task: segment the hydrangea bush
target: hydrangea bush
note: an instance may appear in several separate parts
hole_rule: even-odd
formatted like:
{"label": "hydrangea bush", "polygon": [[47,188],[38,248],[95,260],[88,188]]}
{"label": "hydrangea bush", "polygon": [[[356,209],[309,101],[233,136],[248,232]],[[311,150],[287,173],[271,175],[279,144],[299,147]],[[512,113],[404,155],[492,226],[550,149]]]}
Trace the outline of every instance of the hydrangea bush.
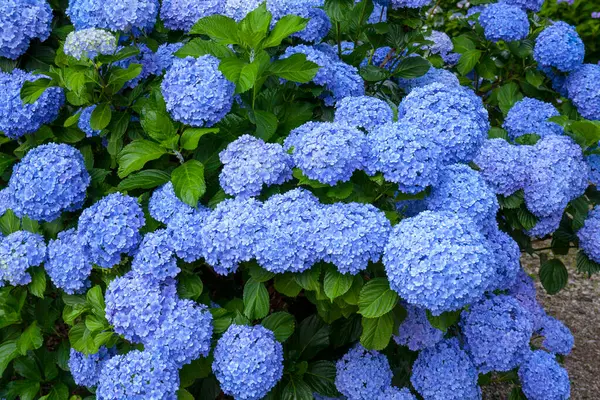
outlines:
{"label": "hydrangea bush", "polygon": [[[535,278],[550,295],[566,287],[570,275],[561,258],[576,252],[578,273],[587,276],[600,272],[600,147],[600,55],[594,37],[600,22],[582,20],[583,0],[557,5],[554,0],[454,1],[402,0],[4,0],[0,10],[0,399],[91,400],[156,399],[218,399],[481,400],[483,386],[496,381],[510,382],[510,399],[567,400],[572,389],[563,363],[575,344],[568,326],[545,312],[536,299]],[[531,278],[519,264],[521,253],[539,255],[539,273]]]}

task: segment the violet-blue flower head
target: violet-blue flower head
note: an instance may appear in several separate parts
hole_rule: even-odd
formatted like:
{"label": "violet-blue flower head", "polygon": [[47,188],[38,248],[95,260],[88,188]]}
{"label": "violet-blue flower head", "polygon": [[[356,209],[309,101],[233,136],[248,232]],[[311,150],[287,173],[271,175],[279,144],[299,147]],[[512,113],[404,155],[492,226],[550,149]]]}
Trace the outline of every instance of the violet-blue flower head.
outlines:
{"label": "violet-blue flower head", "polygon": [[592,211],[590,211],[584,223],[584,225],[577,233],[579,240],[579,246],[590,259],[600,264],[600,207],[596,206]]}
{"label": "violet-blue flower head", "polygon": [[553,122],[548,121],[548,119],[555,116],[559,116],[559,113],[553,105],[533,98],[526,97],[515,103],[508,113],[504,122],[503,126],[507,131],[511,139],[514,140],[518,137],[527,134],[536,134],[542,137],[549,135],[562,135],[564,132],[561,126]]}
{"label": "violet-blue flower head", "polygon": [[375,97],[365,96],[359,96],[355,97],[347,97],[337,102],[334,121],[340,123],[345,123],[351,126],[363,128],[368,132],[379,126],[393,121],[393,112],[390,106],[384,101]]}
{"label": "violet-blue flower head", "polygon": [[408,388],[404,388],[400,389],[391,385],[390,387],[385,390],[383,394],[376,399],[379,400],[416,400],[416,397],[412,394]]}
{"label": "violet-blue flower head", "polygon": [[149,201],[149,205],[148,207],[150,215],[156,220],[168,225],[169,221],[180,211],[192,213],[194,209],[180,200],[175,194],[172,182],[168,182],[161,186],[154,191]]}
{"label": "violet-blue flower head", "polygon": [[46,0],[3,0],[0,4],[0,57],[4,57],[15,60],[26,52],[32,40],[39,39],[43,42],[49,37],[51,30],[51,24],[53,16],[51,7]]}
{"label": "violet-blue flower head", "polygon": [[574,338],[569,328],[562,322],[552,317],[549,316],[544,319],[543,327],[540,333],[544,338],[543,347],[549,351],[556,354],[569,355],[574,345]]}
{"label": "violet-blue flower head", "polygon": [[578,112],[585,118],[592,120],[600,120],[600,65],[594,64],[585,64],[569,74],[566,80],[566,86],[569,98],[577,108]]}
{"label": "violet-blue flower head", "polygon": [[238,22],[242,20],[249,13],[261,5],[265,0],[225,0],[224,15],[228,16]]}
{"label": "violet-blue flower head", "polygon": [[86,135],[86,137],[91,137],[100,135],[101,131],[99,130],[95,130],[91,127],[90,123],[92,114],[96,107],[96,105],[92,105],[83,109],[80,113],[78,124],[79,129],[83,131]]}
{"label": "violet-blue flower head", "polygon": [[[541,10],[543,3],[544,5],[545,0],[503,0],[505,3],[517,6],[525,10],[527,10],[535,12],[539,12]],[[560,3],[561,0],[556,1]]]}
{"label": "violet-blue flower head", "polygon": [[188,32],[197,21],[204,17],[217,14],[223,14],[225,10],[225,0],[163,0],[160,11],[160,17],[166,27],[172,30],[182,30]]}
{"label": "violet-blue flower head", "polygon": [[104,366],[104,365],[115,353],[114,349],[108,349],[104,346],[101,346],[97,353],[88,355],[82,353],[72,348],[70,350],[70,357],[68,363],[69,369],[76,384],[80,386],[84,386],[89,388],[94,387],[98,384],[100,373]]}
{"label": "violet-blue flower head", "polygon": [[528,400],[566,400],[570,398],[570,383],[567,371],[557,362],[554,356],[542,350],[538,350],[533,352],[525,362],[519,368],[518,375],[522,385],[522,390]]}
{"label": "violet-blue flower head", "polygon": [[58,234],[58,239],[49,241],[48,248],[48,256],[45,265],[45,269],[55,286],[61,289],[68,294],[79,294],[85,291],[90,285],[89,277],[92,271],[92,263],[85,252],[83,242],[75,229],[69,229]]}
{"label": "violet-blue flower head", "polygon": [[536,289],[533,280],[521,269],[513,285],[509,290],[509,294],[515,298],[527,312],[532,324],[534,331],[538,331],[542,329],[546,314],[544,310],[536,299]]}
{"label": "violet-blue flower head", "polygon": [[392,372],[388,361],[385,355],[373,350],[367,350],[360,344],[356,344],[336,364],[336,374],[335,383],[336,387],[342,394],[350,399],[359,400],[370,400],[378,398],[391,385],[392,377]]}
{"label": "violet-blue flower head", "polygon": [[3,286],[3,281],[14,286],[30,284],[32,278],[28,272],[28,268],[38,266],[44,262],[46,258],[46,245],[42,236],[26,231],[16,231],[5,237],[0,239],[0,287]]}
{"label": "violet-blue flower head", "polygon": [[174,249],[169,232],[165,229],[160,229],[156,231],[147,233],[143,239],[133,258],[132,264],[132,270],[139,275],[145,275],[152,279],[160,281],[170,278],[175,278],[180,271],[178,267]]}
{"label": "violet-blue flower head", "polygon": [[154,54],[154,59],[155,69],[153,72],[154,75],[161,76],[164,72],[169,70],[175,61],[179,59],[175,54],[182,46],[183,48],[183,43],[166,43],[159,46],[157,50]]}
{"label": "violet-blue flower head", "polygon": [[495,42],[502,40],[508,42],[525,39],[528,35],[530,26],[527,14],[524,10],[516,6],[503,3],[494,3],[487,6],[481,13],[479,17],[479,22],[483,28],[486,39]]}
{"label": "violet-blue flower head", "polygon": [[406,79],[402,78],[398,79],[398,84],[406,93],[410,93],[413,89],[423,87],[433,83],[440,83],[447,86],[455,86],[459,87],[460,85],[458,78],[451,72],[445,69],[431,67],[428,72],[418,78]]}
{"label": "violet-blue flower head", "polygon": [[556,231],[559,227],[562,219],[563,214],[562,210],[547,216],[541,217],[535,225],[535,226],[526,232],[527,235],[532,238],[543,238],[551,234]]}
{"label": "violet-blue flower head", "polygon": [[600,154],[592,154],[588,156],[585,158],[589,168],[589,180],[591,184],[600,187]]}
{"label": "violet-blue flower head", "polygon": [[533,56],[540,66],[545,67],[553,67],[563,72],[569,72],[575,70],[583,64],[585,53],[585,46],[574,27],[562,21],[558,21],[544,29],[538,36],[535,43]]}
{"label": "violet-blue flower head", "polygon": [[528,146],[519,146],[513,145],[501,138],[493,138],[485,141],[480,149],[478,154],[473,161],[479,168],[479,173],[490,187],[498,194],[508,196],[519,190],[524,188],[526,179],[526,167],[527,153],[531,148]]}
{"label": "violet-blue flower head", "polygon": [[[154,53],[144,42],[137,45],[139,53],[114,63],[115,66],[126,70],[132,64],[140,64],[142,67],[140,74],[132,79],[126,82],[125,86],[129,88],[134,88],[143,80],[153,75],[158,75],[158,66],[156,62],[156,58]],[[119,52],[122,48],[120,46],[118,50]]]}
{"label": "violet-blue flower head", "polygon": [[443,339],[444,333],[431,325],[427,317],[425,309],[406,304],[407,316],[400,326],[398,331],[398,335],[393,338],[397,344],[406,346],[412,351],[418,351],[434,345]]}
{"label": "violet-blue flower head", "polygon": [[420,8],[428,5],[433,1],[431,0],[389,0],[389,4],[393,9],[406,8]]}
{"label": "violet-blue flower head", "polygon": [[167,236],[171,236],[171,245],[177,256],[187,262],[193,262],[198,260],[202,257],[203,253],[201,230],[211,210],[199,204],[197,209],[183,209],[178,212],[168,221],[167,228]]}
{"label": "violet-blue flower head", "polygon": [[490,282],[490,286],[489,291],[500,290],[506,290],[513,286],[519,274],[520,269],[520,259],[521,253],[518,243],[508,234],[500,230],[496,225],[492,227],[484,230],[484,235],[488,241],[488,245],[495,255],[495,276]]}

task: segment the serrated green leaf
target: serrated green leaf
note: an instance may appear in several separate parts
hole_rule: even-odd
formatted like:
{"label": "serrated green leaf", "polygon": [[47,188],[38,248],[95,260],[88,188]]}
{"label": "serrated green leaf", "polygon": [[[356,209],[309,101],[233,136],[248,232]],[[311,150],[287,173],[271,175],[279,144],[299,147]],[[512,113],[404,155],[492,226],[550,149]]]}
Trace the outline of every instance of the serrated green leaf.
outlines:
{"label": "serrated green leaf", "polygon": [[427,314],[427,318],[429,322],[433,327],[442,331],[442,332],[446,332],[448,328],[458,322],[460,318],[461,310],[445,312],[441,314],[436,316],[432,314],[428,309],[426,313]]}
{"label": "serrated green leaf", "polygon": [[17,350],[21,355],[25,355],[27,351],[37,349],[41,347],[43,343],[43,337],[40,329],[37,324],[37,321],[35,321],[27,327],[23,332],[17,341]]}
{"label": "serrated green leaf", "polygon": [[200,161],[194,160],[190,160],[178,167],[172,172],[171,177],[175,193],[183,202],[193,207],[197,206],[199,200],[206,191],[206,185],[204,177],[204,166]]}
{"label": "serrated green leaf", "polygon": [[358,303],[359,309],[358,313],[362,315],[366,318],[378,318],[391,311],[398,302],[399,298],[398,294],[394,291],[390,289],[389,283],[386,278],[376,278],[367,282],[361,289]]}
{"label": "serrated green leaf", "polygon": [[409,57],[403,58],[395,69],[393,75],[400,78],[409,79],[417,78],[422,76],[430,70],[431,66],[429,61],[419,56],[415,56],[413,57]]}
{"label": "serrated green leaf", "polygon": [[112,115],[111,105],[107,103],[103,103],[96,106],[91,115],[90,120],[90,127],[94,130],[101,131],[109,125]]}
{"label": "serrated green leaf", "polygon": [[238,26],[235,20],[222,15],[211,15],[201,19],[193,26],[189,32],[191,34],[200,34],[207,35],[216,42],[223,45],[237,44],[239,43]]}
{"label": "serrated green leaf", "polygon": [[44,92],[51,84],[51,79],[44,78],[40,78],[33,81],[25,81],[21,88],[20,95],[21,99],[24,104],[30,104],[35,103]]}
{"label": "serrated green leaf", "polygon": [[180,144],[183,149],[188,150],[194,150],[198,147],[198,143],[201,137],[207,134],[215,133],[219,133],[219,128],[187,128],[183,133],[180,139]]}
{"label": "serrated green leaf", "polygon": [[285,341],[293,334],[295,326],[295,321],[294,317],[290,314],[286,312],[277,312],[270,315],[263,319],[261,325],[270,330],[274,333],[276,339],[281,342]]}
{"label": "serrated green leaf", "polygon": [[175,54],[177,56],[183,58],[189,56],[197,58],[198,57],[209,54],[221,59],[229,57],[234,57],[235,53],[230,49],[228,47],[210,40],[206,40],[195,38],[184,44]]}
{"label": "serrated green leaf", "polygon": [[319,280],[321,272],[321,267],[318,265],[314,265],[311,269],[304,271],[301,273],[294,274],[295,280],[303,289],[308,290],[314,291],[320,289],[320,284]]}
{"label": "serrated green leaf", "polygon": [[166,153],[166,149],[159,144],[146,140],[135,140],[123,148],[123,150],[119,153],[118,162],[119,163],[118,174],[120,178],[125,178],[130,174],[143,168],[146,163],[159,158]]}
{"label": "serrated green leaf", "polygon": [[479,61],[482,55],[482,51],[475,49],[471,49],[462,54],[459,60],[457,65],[457,69],[462,76],[466,75],[475,68]]}
{"label": "serrated green leaf", "polygon": [[392,312],[390,312],[378,318],[362,318],[362,322],[363,331],[360,338],[360,342],[366,349],[375,350],[382,350],[386,348],[391,338],[394,324]]}
{"label": "serrated green leaf", "polygon": [[282,40],[297,32],[302,31],[306,26],[309,20],[296,15],[285,15],[284,17],[280,18],[267,38],[262,45],[263,48],[275,47],[281,44]]}
{"label": "serrated green leaf", "polygon": [[148,169],[130,175],[120,182],[117,188],[121,191],[128,191],[138,189],[151,189],[159,186],[171,180],[170,174],[162,170]]}
{"label": "serrated green leaf", "polygon": [[244,315],[252,320],[264,318],[268,313],[270,308],[268,291],[267,290],[263,283],[255,281],[254,279],[250,278],[246,283],[244,287],[243,297],[244,303]]}
{"label": "serrated green leaf", "polygon": [[565,287],[568,281],[568,272],[562,261],[558,259],[552,259],[542,263],[539,272],[540,280],[547,293],[552,295],[557,293]]}
{"label": "serrated green leaf", "polygon": [[326,270],[324,278],[324,289],[326,296],[332,300],[344,294],[349,290],[352,285],[353,280],[353,276],[350,274],[343,274],[338,272],[335,268],[331,267]]}
{"label": "serrated green leaf", "polygon": [[334,362],[325,360],[319,360],[309,364],[307,370],[303,376],[306,383],[311,387],[312,391],[326,395],[324,396],[338,397],[339,393],[335,385],[336,367]]}
{"label": "serrated green leaf", "polygon": [[28,285],[30,293],[39,298],[44,298],[44,294],[46,287],[46,276],[45,272],[43,268],[38,267],[36,268],[31,269],[32,282]]}
{"label": "serrated green leaf", "polygon": [[269,67],[269,72],[274,75],[292,82],[305,83],[311,81],[317,73],[320,67],[316,64],[307,60],[305,54],[294,54],[287,58],[278,60],[272,63]]}
{"label": "serrated green leaf", "polygon": [[202,293],[203,289],[203,283],[200,277],[196,275],[192,274],[180,274],[178,278],[178,293],[182,298],[196,300],[199,298]]}

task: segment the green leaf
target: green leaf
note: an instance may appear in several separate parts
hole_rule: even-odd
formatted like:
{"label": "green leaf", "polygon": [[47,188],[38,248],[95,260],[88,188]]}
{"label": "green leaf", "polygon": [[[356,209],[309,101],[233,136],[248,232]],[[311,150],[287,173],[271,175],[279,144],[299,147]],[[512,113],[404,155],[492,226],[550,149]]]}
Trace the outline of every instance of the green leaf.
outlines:
{"label": "green leaf", "polygon": [[302,288],[296,281],[293,274],[289,273],[284,274],[276,275],[274,281],[274,286],[276,290],[280,293],[285,295],[289,297],[295,297],[301,292]]}
{"label": "green leaf", "polygon": [[198,57],[209,54],[221,59],[229,57],[234,57],[235,53],[230,49],[228,47],[210,40],[206,40],[195,38],[188,42],[174,54],[177,56],[183,58],[189,56],[197,58]]}
{"label": "green leaf", "polygon": [[454,46],[454,51],[461,54],[466,53],[467,51],[476,49],[476,46],[474,42],[469,38],[466,36],[462,35],[452,39]]}
{"label": "green leaf", "polygon": [[84,71],[80,71],[69,69],[65,69],[66,73],[65,82],[67,89],[74,91],[76,95],[81,96],[85,88],[86,78]]}
{"label": "green leaf", "polygon": [[303,320],[290,340],[289,345],[291,350],[290,355],[295,356],[299,359],[304,360],[309,360],[313,358],[322,350],[328,347],[329,345],[330,326],[326,324],[316,315],[311,315]]}
{"label": "green leaf", "polygon": [[355,305],[355,306],[359,304],[360,293],[362,290],[364,283],[363,279],[360,275],[356,275],[353,280],[352,287],[341,297],[346,303],[351,305]]}
{"label": "green leaf", "polygon": [[300,286],[306,290],[314,291],[320,289],[320,284],[319,280],[321,272],[321,268],[319,265],[315,265],[311,269],[301,272],[303,273],[298,273],[294,274],[295,280]]}
{"label": "green leaf", "polygon": [[32,81],[25,81],[21,88],[20,95],[21,99],[24,104],[30,104],[35,103],[44,92],[50,85],[52,81],[46,78],[42,78]]}
{"label": "green leaf", "polygon": [[182,133],[180,140],[180,144],[183,149],[188,150],[194,150],[198,147],[198,143],[201,137],[207,134],[215,133],[219,133],[219,128],[188,128]]}
{"label": "green leaf", "polygon": [[206,35],[220,44],[226,45],[239,43],[238,26],[235,20],[222,15],[210,15],[212,16],[205,17],[199,20],[191,29],[189,33],[192,34],[199,34]]}
{"label": "green leaf", "polygon": [[429,61],[419,56],[415,56],[413,57],[407,57],[402,59],[394,71],[393,75],[398,77],[408,79],[421,77],[430,70],[431,65]]}
{"label": "green leaf", "polygon": [[65,384],[61,383],[56,383],[52,385],[49,394],[40,398],[39,400],[68,400],[69,396],[69,389]]}
{"label": "green leaf", "polygon": [[268,314],[270,306],[269,301],[269,295],[267,290],[263,283],[255,281],[251,277],[245,284],[243,293],[244,307],[244,315],[251,319],[251,320],[264,318]]}
{"label": "green leaf", "polygon": [[309,364],[309,367],[303,377],[307,384],[311,387],[312,391],[320,393],[326,396],[337,397],[339,394],[335,385],[336,369],[335,363],[331,361],[321,360]]}
{"label": "green leaf", "polygon": [[13,400],[17,399],[22,400],[35,400],[37,395],[40,389],[40,383],[36,381],[24,380],[19,380],[17,381],[12,381],[7,383],[6,387],[0,390],[0,395],[3,399],[5,396],[7,400]]}
{"label": "green leaf", "polygon": [[232,82],[237,86],[240,79],[241,73],[243,68],[248,64],[242,60],[234,57],[230,57],[222,60],[219,65],[219,69],[228,80]]}
{"label": "green leaf", "polygon": [[213,360],[211,356],[207,357],[201,357],[195,360],[190,363],[183,366],[180,370],[181,387],[189,387],[193,385],[197,379],[202,379],[208,377],[212,372],[211,365]]}
{"label": "green leaf", "polygon": [[184,389],[179,389],[177,393],[177,400],[195,400],[195,398],[191,393]]}
{"label": "green leaf", "polygon": [[238,24],[240,42],[248,47],[254,49],[258,49],[260,48],[259,44],[266,38],[272,17],[272,14],[267,9],[266,2],[262,2],[262,4],[257,7],[246,15]]}
{"label": "green leaf", "polygon": [[203,289],[203,283],[200,277],[196,275],[192,274],[181,274],[178,278],[178,293],[182,298],[196,300],[199,298],[202,293]]}
{"label": "green leaf", "polygon": [[102,130],[108,126],[111,120],[112,112],[110,104],[106,103],[102,103],[97,106],[93,111],[91,115],[90,122],[90,127],[94,130]]}
{"label": "green leaf", "polygon": [[40,298],[44,298],[44,294],[46,287],[46,276],[45,272],[43,268],[38,267],[31,269],[32,282],[28,286],[31,293],[35,296]]}
{"label": "green leaf", "polygon": [[118,160],[119,165],[118,174],[120,178],[124,178],[133,172],[140,170],[148,162],[159,158],[166,153],[166,149],[158,144],[147,140],[135,140],[123,148],[119,155]]}
{"label": "green leaf", "polygon": [[[19,230],[21,225],[19,218],[16,217],[12,210],[7,210],[1,218],[0,216],[0,229],[5,236],[7,236]],[[1,259],[0,262],[1,264]]]}
{"label": "green leaf", "polygon": [[577,268],[578,272],[587,274],[590,278],[593,274],[600,273],[600,264],[597,263],[589,259],[589,257],[585,254],[583,250],[579,250],[577,254],[576,261]]}
{"label": "green leaf", "polygon": [[272,63],[269,67],[269,72],[279,77],[293,82],[304,83],[311,81],[317,73],[320,67],[316,64],[307,60],[305,54],[294,54],[287,58],[278,60]]}
{"label": "green leaf", "polygon": [[342,274],[335,269],[335,267],[328,267],[325,273],[324,280],[324,289],[326,296],[332,300],[344,294],[349,290],[352,285],[353,279],[353,275],[349,274]]}
{"label": "green leaf", "polygon": [[596,144],[600,141],[600,124],[596,121],[576,121],[571,123],[569,127],[570,133],[571,131],[573,135],[575,140],[581,145],[585,147],[592,146]]}
{"label": "green leaf", "polygon": [[128,191],[138,189],[151,189],[159,186],[171,180],[170,174],[162,170],[148,169],[130,175],[120,182],[117,188],[121,191]]}
{"label": "green leaf", "polygon": [[249,268],[249,272],[251,277],[256,281],[259,282],[266,282],[273,278],[276,274],[269,271],[268,271],[261,267],[257,264],[252,264]]}
{"label": "green leaf", "polygon": [[306,28],[309,20],[295,15],[286,15],[278,21],[268,37],[262,44],[263,48],[275,47],[281,44],[282,40],[297,32],[301,31]]}
{"label": "green leaf", "polygon": [[200,161],[194,160],[189,160],[182,165],[176,168],[172,173],[171,178],[175,193],[182,201],[192,207],[196,207],[199,200],[206,191],[206,185],[204,177],[204,166]]}
{"label": "green leaf", "polygon": [[37,382],[41,381],[42,377],[41,372],[33,355],[27,357],[20,357],[15,360],[13,364],[13,367],[18,374],[23,377],[30,380]]}
{"label": "green leaf", "polygon": [[283,400],[311,400],[314,398],[310,387],[300,376],[290,375],[289,380],[281,392],[280,399]]}
{"label": "green leaf", "polygon": [[278,119],[273,113],[266,111],[259,110],[255,110],[254,115],[256,122],[257,129],[256,130],[256,136],[266,141],[268,141],[275,133],[277,129],[278,125]]}
{"label": "green leaf", "polygon": [[527,400],[527,398],[522,391],[521,387],[514,387],[510,393],[508,400]]}
{"label": "green leaf", "polygon": [[261,325],[270,330],[274,332],[276,339],[281,342],[285,341],[293,334],[295,326],[295,321],[294,317],[290,314],[286,312],[277,312],[270,315],[263,319]]}
{"label": "green leaf", "polygon": [[539,273],[540,280],[547,293],[552,295],[557,293],[565,287],[568,281],[568,272],[565,266],[561,260],[555,258],[547,261],[542,264]]}
{"label": "green leaf", "polygon": [[103,318],[99,318],[98,316],[92,315],[87,315],[85,319],[85,325],[88,330],[92,332],[97,332],[106,329],[107,325],[107,321]]}
{"label": "green leaf", "polygon": [[0,375],[1,377],[10,362],[19,355],[19,351],[17,349],[17,340],[10,340],[5,342],[0,345]]}
{"label": "green leaf", "polygon": [[391,338],[394,324],[392,312],[390,312],[378,318],[362,318],[362,323],[363,331],[360,338],[360,342],[366,349],[375,350],[382,350],[386,348]]}
{"label": "green leaf", "polygon": [[530,84],[536,88],[540,88],[542,85],[544,81],[544,75],[540,72],[536,70],[532,69],[528,69],[526,73],[526,81]]}
{"label": "green leaf", "polygon": [[108,147],[107,149],[110,155],[115,157],[121,152],[123,144],[123,138],[128,128],[131,117],[128,113],[122,112],[116,112],[114,117],[111,118],[111,122],[108,128],[109,132],[108,141]]}
{"label": "green leaf", "polygon": [[488,56],[484,56],[481,60],[476,66],[476,70],[479,75],[484,78],[490,80],[495,80],[497,73],[497,68],[495,62]]}
{"label": "green leaf", "polygon": [[442,332],[446,332],[448,328],[458,322],[460,318],[461,310],[445,312],[435,317],[428,309],[426,313],[429,322],[433,327],[442,331]]}
{"label": "green leaf", "polygon": [[135,46],[127,46],[119,50],[116,54],[112,55],[98,55],[96,59],[104,63],[108,63],[112,62],[113,63],[138,55],[140,52],[139,48]]}
{"label": "green leaf", "polygon": [[464,53],[462,55],[459,60],[457,65],[457,69],[461,75],[465,76],[476,66],[480,59],[482,55],[482,51],[475,49],[471,49],[473,50],[468,50]]}
{"label": "green leaf", "polygon": [[33,350],[37,349],[41,347],[43,343],[43,337],[40,329],[37,324],[37,321],[35,321],[27,327],[23,332],[17,341],[17,348],[18,352],[22,355],[26,355],[28,350]]}
{"label": "green leaf", "polygon": [[526,209],[527,208],[522,207],[521,208],[517,210],[517,218],[520,224],[522,225],[525,230],[529,230],[533,229],[538,222],[539,221],[537,217]]}
{"label": "green leaf", "polygon": [[0,153],[0,174],[3,174],[5,170],[13,164],[16,160],[16,158],[10,155],[2,153]]}
{"label": "green leaf", "polygon": [[390,289],[389,283],[386,278],[376,278],[367,282],[363,287],[360,293],[358,303],[359,309],[358,313],[362,315],[366,318],[378,318],[391,311],[398,302],[399,298],[398,294],[394,291]]}
{"label": "green leaf", "polygon": [[354,6],[354,0],[326,0],[324,6],[325,11],[331,20],[339,22],[347,20],[347,16]]}
{"label": "green leaf", "polygon": [[139,76],[142,71],[142,65],[138,64],[132,63],[125,69],[121,68],[117,68],[113,69],[110,75],[108,82],[108,86],[112,89],[113,93],[117,92],[129,81],[134,79]]}
{"label": "green leaf", "polygon": [[91,307],[93,313],[98,316],[104,318],[105,314],[105,304],[104,297],[102,292],[102,288],[97,285],[88,290],[86,297],[87,302]]}
{"label": "green leaf", "polygon": [[95,342],[91,332],[86,326],[84,322],[80,322],[73,326],[69,331],[69,339],[71,346],[76,350],[81,352],[85,354],[92,354],[97,352],[99,347]]}
{"label": "green leaf", "polygon": [[255,84],[258,77],[259,70],[259,66],[258,62],[252,62],[254,63],[247,64],[243,66],[240,72],[239,80],[236,85],[236,89],[237,93],[243,93],[254,87]]}
{"label": "green leaf", "polygon": [[167,147],[171,148],[175,146],[178,138],[176,130],[167,112],[165,104],[161,94],[157,93],[158,99],[154,98],[154,100],[149,101],[143,106],[140,117],[140,124],[148,136]]}
{"label": "green leaf", "polygon": [[367,65],[359,69],[360,74],[362,78],[366,81],[371,82],[377,82],[382,81],[388,78],[392,74],[386,69],[378,66],[372,65]]}
{"label": "green leaf", "polygon": [[516,83],[512,82],[504,85],[497,89],[497,96],[500,108],[501,108],[502,112],[506,115],[510,109],[515,103],[523,98],[523,94],[520,92],[519,87]]}

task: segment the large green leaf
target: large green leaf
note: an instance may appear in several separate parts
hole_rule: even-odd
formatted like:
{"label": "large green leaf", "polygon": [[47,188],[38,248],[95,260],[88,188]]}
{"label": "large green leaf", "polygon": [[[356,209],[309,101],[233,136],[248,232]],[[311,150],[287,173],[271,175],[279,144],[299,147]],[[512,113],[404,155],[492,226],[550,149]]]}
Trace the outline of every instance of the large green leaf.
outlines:
{"label": "large green leaf", "polygon": [[262,44],[263,48],[275,47],[281,44],[282,40],[295,33],[304,30],[309,20],[295,15],[286,15],[278,21],[268,37]]}
{"label": "large green leaf", "polygon": [[200,161],[194,160],[190,160],[175,169],[172,173],[171,178],[175,193],[181,200],[192,207],[196,207],[200,198],[206,192],[206,185],[204,177],[204,166]]}
{"label": "large green leaf", "polygon": [[268,316],[262,321],[261,325],[270,330],[274,332],[276,339],[281,342],[285,341],[293,334],[295,326],[295,321],[294,317],[290,314],[286,312],[277,312]]}
{"label": "large green leaf", "polygon": [[203,283],[201,279],[198,275],[192,274],[180,274],[178,278],[178,293],[182,298],[195,300],[199,298],[202,293],[203,289]]}
{"label": "large green leaf", "polygon": [[238,27],[236,21],[223,15],[210,15],[212,16],[205,17],[199,20],[191,29],[189,33],[192,34],[201,34],[209,36],[218,43],[225,45],[234,44],[238,44],[239,40]]}
{"label": "large green leaf", "polygon": [[362,322],[363,332],[360,338],[361,344],[367,349],[378,350],[382,350],[386,348],[391,338],[393,332],[394,320],[392,313],[392,311],[377,318],[362,318]]}
{"label": "large green leaf", "polygon": [[288,383],[284,387],[281,392],[280,396],[281,400],[310,400],[314,399],[311,388],[301,377],[294,375],[290,375]]}
{"label": "large green leaf", "polygon": [[337,271],[334,267],[331,267],[326,270],[324,278],[324,289],[326,296],[332,300],[344,294],[349,290],[352,285],[353,280],[353,276],[350,274],[343,274]]}
{"label": "large green leaf", "polygon": [[482,51],[475,49],[471,49],[463,53],[458,62],[457,68],[461,75],[466,75],[475,68],[479,61],[482,55]]}
{"label": "large green leaf", "polygon": [[303,320],[299,325],[294,334],[290,339],[289,346],[291,350],[291,355],[295,358],[306,360],[310,360],[322,350],[328,347],[329,345],[330,326],[326,324],[316,315],[311,315]]}
{"label": "large green leaf", "polygon": [[331,361],[321,360],[309,364],[309,367],[304,375],[304,379],[309,385],[314,392],[317,392],[327,396],[336,397],[339,395],[335,385],[336,369],[335,363]]}
{"label": "large green leaf", "polygon": [[360,292],[358,304],[359,308],[358,313],[362,315],[366,318],[375,318],[380,317],[392,310],[394,306],[398,303],[399,297],[397,293],[390,289],[389,283],[386,278],[375,278],[365,284]]}
{"label": "large green leaf", "polygon": [[278,60],[269,66],[269,72],[281,78],[294,82],[305,83],[311,81],[317,73],[320,67],[316,64],[307,60],[305,55],[301,54],[294,54],[287,58]]}
{"label": "large green leaf", "polygon": [[10,362],[20,354],[17,348],[17,340],[10,340],[0,344],[0,375],[1,377]]}
{"label": "large green leaf", "polygon": [[146,140],[135,140],[123,148],[119,155],[118,160],[119,165],[118,172],[119,177],[124,178],[130,174],[143,168],[146,163],[159,158],[166,153],[166,149],[159,144]]}
{"label": "large green leaf", "polygon": [[294,274],[288,273],[280,274],[275,276],[274,282],[274,286],[277,291],[289,297],[295,297],[301,292],[302,288],[295,280]]}
{"label": "large green leaf", "polygon": [[210,40],[206,40],[195,38],[186,43],[186,44],[174,54],[180,57],[185,57],[189,56],[194,57],[198,57],[209,54],[221,59],[235,56],[232,50],[226,46]]}
{"label": "large green leaf", "polygon": [[37,321],[35,321],[25,329],[17,341],[17,350],[21,355],[25,355],[27,351],[37,349],[41,347],[43,343],[43,337],[40,329],[37,324]]}
{"label": "large green leaf", "polygon": [[251,278],[245,283],[243,295],[244,305],[244,314],[251,320],[263,318],[268,314],[270,306],[269,301],[269,295],[267,290],[263,283],[255,281]]}
{"label": "large green leaf", "polygon": [[182,133],[180,140],[180,144],[183,149],[188,150],[194,150],[198,147],[198,143],[201,137],[207,134],[215,133],[219,133],[219,128],[188,128]]}
{"label": "large green leaf", "polygon": [[561,260],[555,258],[547,261],[542,264],[539,271],[540,280],[546,291],[548,293],[552,295],[557,293],[565,287],[568,281],[568,272],[564,264]]}
{"label": "large green leaf", "polygon": [[110,104],[106,103],[103,103],[96,106],[91,115],[90,122],[90,127],[94,130],[102,130],[108,126],[111,120],[112,116],[112,112]]}
{"label": "large green leaf", "polygon": [[394,75],[401,78],[408,79],[416,78],[421,76],[428,72],[431,66],[431,64],[425,59],[419,56],[409,57],[402,59],[396,68]]}
{"label": "large green leaf", "polygon": [[108,82],[108,86],[112,89],[113,93],[117,92],[129,81],[134,79],[139,76],[142,71],[142,65],[138,64],[132,63],[125,69],[121,68],[117,68],[113,69],[110,75]]}
{"label": "large green leaf", "polygon": [[148,169],[130,175],[121,181],[118,186],[118,189],[122,191],[127,191],[137,189],[151,189],[161,185],[169,181],[171,177],[169,173],[165,171],[153,169]]}
{"label": "large green leaf", "polygon": [[52,81],[46,78],[42,78],[32,81],[25,81],[21,89],[20,94],[22,101],[26,104],[30,104],[36,102],[39,98],[50,85]]}

